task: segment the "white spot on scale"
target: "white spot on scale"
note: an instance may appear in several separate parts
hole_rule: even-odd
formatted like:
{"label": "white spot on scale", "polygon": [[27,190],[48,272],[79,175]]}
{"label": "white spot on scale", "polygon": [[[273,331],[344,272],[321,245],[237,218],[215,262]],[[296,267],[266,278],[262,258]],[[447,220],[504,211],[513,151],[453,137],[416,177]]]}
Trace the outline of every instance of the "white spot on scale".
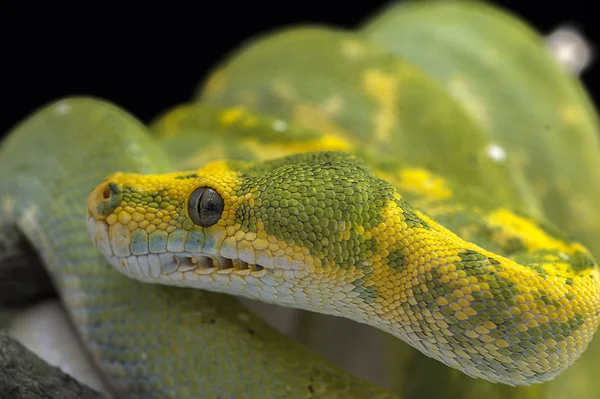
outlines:
{"label": "white spot on scale", "polygon": [[284,132],[287,128],[287,124],[285,121],[281,120],[277,120],[272,123],[272,127],[275,131],[280,132]]}
{"label": "white spot on scale", "polygon": [[65,102],[63,101],[59,102],[58,102],[55,107],[55,112],[60,115],[65,115],[69,113],[71,109],[71,106]]}
{"label": "white spot on scale", "polygon": [[588,68],[593,61],[595,57],[594,51],[588,41],[577,27],[568,25],[560,25],[546,37],[547,44],[552,54],[559,64],[569,72],[575,75],[579,75]]}
{"label": "white spot on scale", "polygon": [[488,146],[487,151],[488,156],[492,159],[498,162],[504,162],[506,158],[506,151],[500,146],[496,144],[492,144]]}

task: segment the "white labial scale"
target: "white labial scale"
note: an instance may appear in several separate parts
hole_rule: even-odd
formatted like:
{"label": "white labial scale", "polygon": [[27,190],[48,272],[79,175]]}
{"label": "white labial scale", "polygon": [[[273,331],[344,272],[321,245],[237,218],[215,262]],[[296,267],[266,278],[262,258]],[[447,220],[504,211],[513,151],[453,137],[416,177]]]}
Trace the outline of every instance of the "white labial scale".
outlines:
{"label": "white labial scale", "polygon": [[212,227],[210,233],[211,234],[207,234],[206,239],[202,248],[202,251],[206,254],[212,255],[216,255],[220,252],[221,245],[224,240],[226,236],[226,232],[224,228],[219,226],[217,227]]}
{"label": "white labial scale", "polygon": [[238,257],[236,246],[236,242],[234,237],[229,237],[224,240],[224,241],[221,247],[220,252],[221,256],[231,259],[237,259]]}
{"label": "white labial scale", "polygon": [[177,267],[177,265],[176,260],[174,255],[170,253],[159,253],[158,256],[161,266],[161,273],[164,274],[170,274],[176,271]]}
{"label": "white labial scale", "polygon": [[130,273],[130,272],[129,268],[125,266],[121,263],[121,259],[116,256],[110,256],[112,257],[108,258],[109,262],[122,273],[130,277],[132,277]]}
{"label": "white labial scale", "polygon": [[98,222],[96,225],[96,231],[95,235],[96,239],[96,245],[99,251],[105,255],[105,256],[110,257],[113,253],[110,244],[108,225],[102,222]]}
{"label": "white labial scale", "polygon": [[138,257],[134,256],[130,256],[126,258],[127,263],[127,267],[132,277],[138,280],[143,280],[147,278],[147,275],[141,271],[140,266],[138,261]]}
{"label": "white labial scale", "polygon": [[167,250],[171,252],[183,252],[187,238],[188,232],[185,230],[177,230],[169,234],[167,244]]}
{"label": "white labial scale", "polygon": [[142,255],[137,257],[137,260],[141,271],[143,275],[149,276],[151,275],[150,268],[150,267],[147,256]]}
{"label": "white labial scale", "polygon": [[246,240],[243,240],[237,243],[237,255],[240,260],[249,264],[256,264],[256,260],[255,251],[250,242]]}
{"label": "white labial scale", "polygon": [[148,263],[150,267],[150,277],[157,279],[161,276],[161,263],[159,258],[158,255],[154,254],[148,254],[147,257]]}
{"label": "white labial scale", "polygon": [[112,245],[112,249],[115,255],[121,257],[125,257],[131,255],[130,248],[131,236],[130,231],[124,224],[118,223],[109,228],[110,233],[109,234],[110,242]]}
{"label": "white labial scale", "polygon": [[150,233],[148,237],[148,241],[149,251],[153,253],[163,253],[167,252],[167,247],[168,233],[163,230],[155,230],[154,232]]}
{"label": "white labial scale", "polygon": [[267,268],[273,268],[275,267],[275,263],[274,258],[270,252],[271,251],[263,250],[260,250],[256,251],[256,263],[262,265]]}

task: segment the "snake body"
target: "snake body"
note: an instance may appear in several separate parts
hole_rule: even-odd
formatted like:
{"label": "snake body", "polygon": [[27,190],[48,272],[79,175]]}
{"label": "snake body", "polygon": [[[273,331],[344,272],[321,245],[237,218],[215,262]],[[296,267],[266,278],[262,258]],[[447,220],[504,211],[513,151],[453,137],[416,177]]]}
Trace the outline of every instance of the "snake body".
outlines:
{"label": "snake body", "polygon": [[[0,149],[0,227],[7,238],[29,241],[39,253],[84,341],[117,392],[127,397],[285,398],[394,397],[330,364],[269,327],[222,292],[353,319],[392,334],[431,357],[451,366],[430,377],[441,380],[455,369],[477,378],[509,385],[524,385],[551,380],[573,364],[587,348],[600,321],[600,273],[590,252],[576,241],[565,238],[545,219],[554,206],[536,198],[529,173],[490,156],[490,133],[428,73],[369,40],[361,34],[322,27],[289,29],[251,42],[219,67],[198,92],[198,102],[170,109],[149,128],[115,106],[92,98],[65,99],[44,107],[14,129]],[[467,395],[504,391],[502,386],[479,381],[475,386],[463,381]],[[545,395],[549,384],[510,389],[509,393]],[[404,13],[401,6],[376,19],[364,32],[376,38],[376,23]],[[588,236],[573,228],[578,240],[593,246]],[[564,228],[561,217],[551,220]]]}

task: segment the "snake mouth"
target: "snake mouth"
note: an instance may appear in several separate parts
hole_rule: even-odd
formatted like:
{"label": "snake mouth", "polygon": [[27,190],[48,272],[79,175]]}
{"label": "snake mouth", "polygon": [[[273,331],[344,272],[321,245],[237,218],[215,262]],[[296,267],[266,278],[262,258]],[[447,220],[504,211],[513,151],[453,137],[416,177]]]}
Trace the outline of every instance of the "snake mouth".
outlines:
{"label": "snake mouth", "polygon": [[175,281],[198,281],[216,274],[224,274],[251,275],[259,277],[267,273],[262,266],[249,264],[235,259],[229,259],[219,255],[207,255],[185,252],[175,253],[168,252],[159,254],[133,255],[125,257],[107,256],[108,261],[115,267],[125,274],[142,281],[168,280]]}
{"label": "snake mouth", "polygon": [[231,274],[235,274],[240,276],[249,275],[260,277],[267,273],[266,267],[259,264],[246,262],[237,258],[227,257],[220,253],[216,254],[211,254],[181,250],[168,250],[166,246],[161,250],[152,252],[147,249],[140,251],[133,248],[130,241],[130,235],[119,235],[119,229],[112,229],[105,220],[99,220],[88,210],[87,219],[88,234],[93,244],[117,270],[129,276],[142,281],[171,280],[186,280],[193,281],[202,280],[203,276]]}

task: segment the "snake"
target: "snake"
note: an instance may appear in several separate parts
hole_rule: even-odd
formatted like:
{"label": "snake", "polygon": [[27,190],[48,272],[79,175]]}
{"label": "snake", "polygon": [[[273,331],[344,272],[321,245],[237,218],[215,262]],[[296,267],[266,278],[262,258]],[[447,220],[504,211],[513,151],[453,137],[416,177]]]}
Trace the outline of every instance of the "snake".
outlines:
{"label": "snake", "polygon": [[[50,277],[84,344],[117,396],[131,398],[365,398],[424,397],[428,387],[383,388],[350,373],[274,329],[239,303],[238,297],[349,319],[381,331],[384,345],[409,344],[401,348],[415,363],[412,375],[460,390],[462,397],[548,397],[567,386],[570,394],[593,398],[593,388],[579,392],[565,381],[572,369],[582,376],[593,368],[578,368],[600,322],[600,273],[594,257],[596,216],[585,205],[594,201],[596,164],[600,162],[595,114],[581,88],[545,52],[538,34],[511,15],[484,4],[437,2],[391,5],[355,31],[315,25],[287,28],[252,39],[218,65],[197,90],[194,101],[168,109],[148,126],[109,101],[90,97],[69,97],[47,104],[18,124],[0,146],[0,228],[4,264],[31,263],[32,248]],[[506,74],[519,62],[538,67],[535,77],[562,95],[551,96],[532,83],[496,109],[488,101],[509,91],[502,81],[470,94],[467,87],[494,74],[518,82],[525,77]],[[493,48],[479,58],[465,51],[501,35],[519,57],[503,70]],[[547,129],[529,129],[528,121],[541,114]],[[467,60],[480,74],[456,74]],[[392,349],[387,362],[401,362]],[[524,110],[538,90],[536,103]]]}

